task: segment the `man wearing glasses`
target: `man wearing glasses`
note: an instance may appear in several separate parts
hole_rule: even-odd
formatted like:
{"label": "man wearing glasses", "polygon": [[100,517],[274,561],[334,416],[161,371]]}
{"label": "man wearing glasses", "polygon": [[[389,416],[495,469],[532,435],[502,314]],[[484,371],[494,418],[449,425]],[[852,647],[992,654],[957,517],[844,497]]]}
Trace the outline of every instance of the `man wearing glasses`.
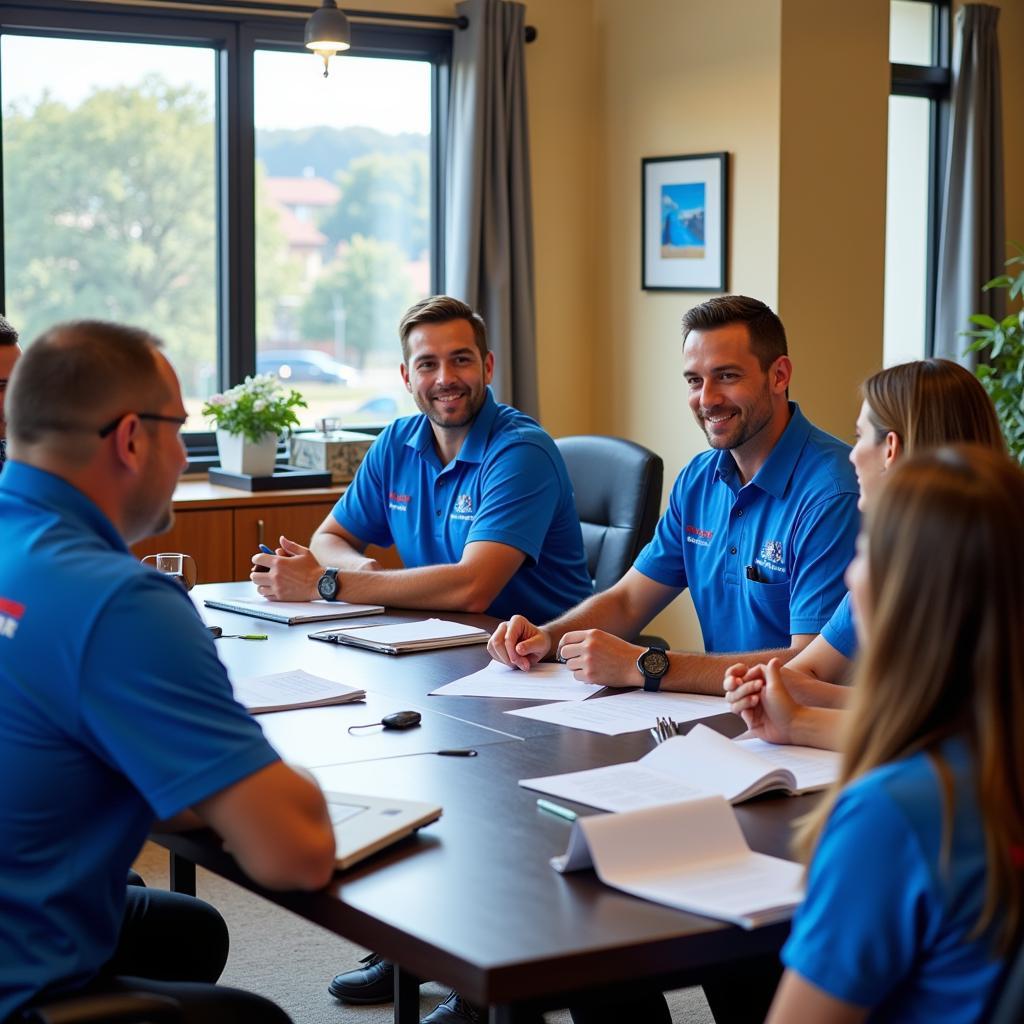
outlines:
{"label": "man wearing glasses", "polygon": [[0,470],[2,470],[6,457],[6,421],[4,417],[4,399],[9,379],[14,366],[21,352],[18,342],[18,333],[11,324],[4,316],[0,315]]}
{"label": "man wearing glasses", "polygon": [[7,539],[0,577],[0,776],[18,783],[0,787],[0,891],[3,895],[0,934],[0,1021],[27,1005],[69,993],[106,994],[132,989],[170,996],[181,1004],[182,1020],[285,1024],[287,1015],[263,998],[214,985],[227,959],[227,931],[216,910],[186,896],[125,885],[126,873],[151,828],[211,827],[220,833],[246,872],[267,887],[315,889],[328,882],[334,867],[334,835],[323,797],[313,779],[281,763],[257,724],[236,701],[211,639],[185,592],[174,581],[139,564],[127,546],[169,527],[174,486],[187,461],[179,432],[186,418],[178,381],[155,338],[140,329],[86,320],[52,328],[28,348],[14,372],[7,401],[11,457],[0,479],[0,517]]}

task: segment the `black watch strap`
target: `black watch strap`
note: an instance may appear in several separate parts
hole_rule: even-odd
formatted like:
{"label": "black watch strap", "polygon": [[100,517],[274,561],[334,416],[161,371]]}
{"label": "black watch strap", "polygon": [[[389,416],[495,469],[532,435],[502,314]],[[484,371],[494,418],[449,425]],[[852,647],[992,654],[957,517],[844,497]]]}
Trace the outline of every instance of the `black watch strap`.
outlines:
{"label": "black watch strap", "polygon": [[644,690],[650,692],[656,692],[660,690],[662,679],[669,667],[667,652],[663,648],[653,647],[648,649],[637,659],[637,667],[644,677]]}
{"label": "black watch strap", "polygon": [[340,569],[333,567],[326,567],[317,584],[317,589],[319,596],[326,600],[331,601],[337,600],[340,588],[337,581],[337,575]]}

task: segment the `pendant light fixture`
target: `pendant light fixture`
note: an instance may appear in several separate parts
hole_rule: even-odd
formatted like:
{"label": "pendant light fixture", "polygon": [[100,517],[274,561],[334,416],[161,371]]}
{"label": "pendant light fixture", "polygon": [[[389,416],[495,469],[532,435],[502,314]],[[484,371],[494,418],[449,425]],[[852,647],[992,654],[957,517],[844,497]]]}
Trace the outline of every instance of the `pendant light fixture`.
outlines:
{"label": "pendant light fixture", "polygon": [[336,0],[322,0],[320,9],[314,12],[305,25],[305,46],[322,57],[324,64],[323,77],[328,77],[328,67],[330,58],[340,51],[348,50],[351,46],[349,22],[343,12],[337,8]]}

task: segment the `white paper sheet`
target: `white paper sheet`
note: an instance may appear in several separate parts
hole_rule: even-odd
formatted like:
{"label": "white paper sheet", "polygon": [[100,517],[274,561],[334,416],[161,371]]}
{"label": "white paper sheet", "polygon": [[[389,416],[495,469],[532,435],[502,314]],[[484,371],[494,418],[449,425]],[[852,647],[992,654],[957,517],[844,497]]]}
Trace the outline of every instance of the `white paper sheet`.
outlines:
{"label": "white paper sheet", "polygon": [[257,677],[250,677],[232,682],[235,698],[252,713],[301,707],[324,706],[362,699],[366,696],[364,691],[348,685],[310,674],[301,669]]}
{"label": "white paper sheet", "polygon": [[687,911],[735,922],[747,928],[788,917],[802,896],[803,866],[750,851],[731,809],[720,796],[615,815],[597,815],[576,820],[565,856],[551,859],[553,868],[565,872],[593,866],[603,883],[642,898]]}
{"label": "white paper sheet", "polygon": [[805,792],[828,787],[838,778],[841,759],[839,752],[792,745],[776,745],[757,738],[737,739],[733,742],[777,766],[790,770],[796,779],[796,792]]}
{"label": "white paper sheet", "polygon": [[658,716],[667,716],[678,722],[694,720],[728,712],[726,698],[707,695],[652,693],[640,690],[582,702],[565,702],[509,711],[504,713],[607,735],[618,735],[652,728]]}
{"label": "white paper sheet", "polygon": [[578,682],[566,665],[558,663],[538,663],[528,674],[493,660],[486,668],[435,689],[430,695],[468,696],[547,701],[581,701],[604,688],[597,685]]}
{"label": "white paper sheet", "polygon": [[346,626],[338,627],[331,632],[343,633],[380,644],[399,644],[470,636],[482,632],[480,628],[437,618],[393,624]]}

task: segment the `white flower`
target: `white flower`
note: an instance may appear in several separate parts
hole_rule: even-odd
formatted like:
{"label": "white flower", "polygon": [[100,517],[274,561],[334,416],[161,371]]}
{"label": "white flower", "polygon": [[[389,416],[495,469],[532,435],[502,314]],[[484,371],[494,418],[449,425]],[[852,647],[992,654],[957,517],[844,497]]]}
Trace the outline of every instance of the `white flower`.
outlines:
{"label": "white flower", "polygon": [[264,411],[267,407],[267,402],[263,399],[256,399],[254,402],[252,407],[254,412],[260,412]]}

